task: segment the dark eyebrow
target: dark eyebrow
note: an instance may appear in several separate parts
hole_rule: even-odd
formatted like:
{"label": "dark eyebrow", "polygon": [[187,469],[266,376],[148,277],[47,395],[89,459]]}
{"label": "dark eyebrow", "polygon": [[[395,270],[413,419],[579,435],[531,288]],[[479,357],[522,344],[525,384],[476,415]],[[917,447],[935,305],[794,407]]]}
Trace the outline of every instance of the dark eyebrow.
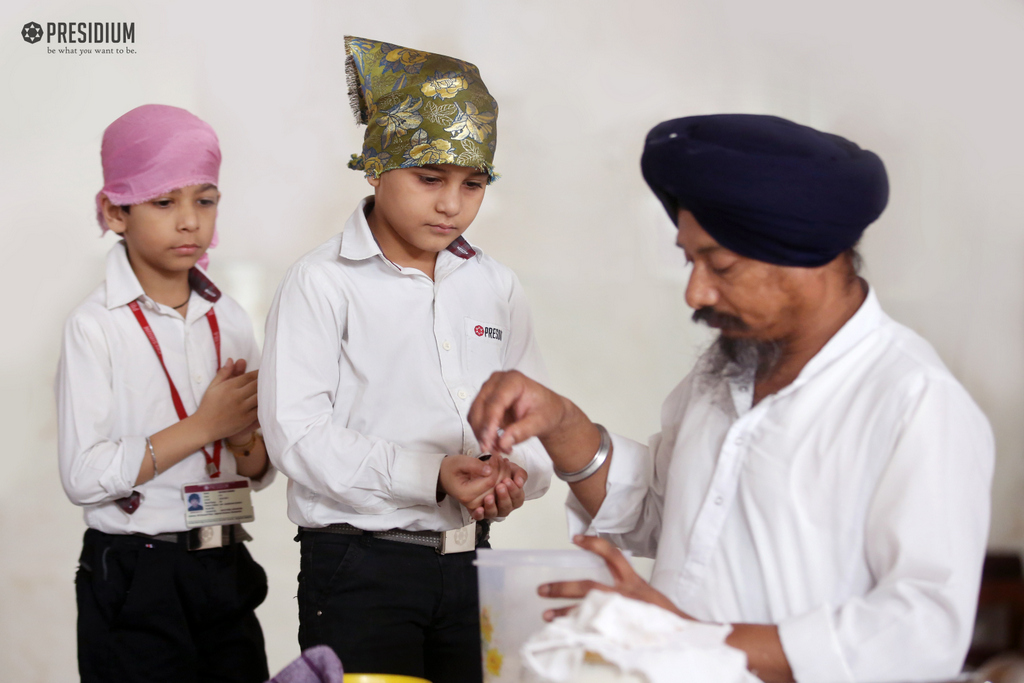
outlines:
{"label": "dark eyebrow", "polygon": [[208,183],[201,186],[198,191],[203,192],[211,189],[216,190],[218,189],[216,185]]}

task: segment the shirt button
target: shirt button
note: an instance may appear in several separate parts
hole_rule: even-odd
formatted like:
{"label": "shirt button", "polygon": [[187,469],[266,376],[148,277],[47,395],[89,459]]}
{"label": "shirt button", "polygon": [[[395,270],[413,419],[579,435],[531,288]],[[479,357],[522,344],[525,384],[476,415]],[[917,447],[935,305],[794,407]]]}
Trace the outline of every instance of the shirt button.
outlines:
{"label": "shirt button", "polygon": [[202,383],[202,377],[200,374],[196,374],[193,378],[195,382],[195,383],[199,384]]}
{"label": "shirt button", "polygon": [[715,505],[721,505],[723,502],[723,498],[722,496],[718,496],[715,500]]}
{"label": "shirt button", "polygon": [[447,351],[451,350],[452,346],[450,342],[448,341],[444,341],[442,345],[443,349]]}
{"label": "shirt button", "polygon": [[459,390],[457,394],[460,399],[466,399],[467,397],[467,392],[464,390]]}
{"label": "shirt button", "polygon": [[465,451],[466,455],[473,456],[475,455],[475,450],[472,448],[470,448]]}

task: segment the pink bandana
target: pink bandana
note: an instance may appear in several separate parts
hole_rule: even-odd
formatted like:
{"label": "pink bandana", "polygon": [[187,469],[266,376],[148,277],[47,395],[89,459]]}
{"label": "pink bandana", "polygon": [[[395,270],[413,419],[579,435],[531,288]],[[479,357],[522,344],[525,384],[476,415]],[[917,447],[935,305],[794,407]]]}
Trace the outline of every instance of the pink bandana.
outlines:
{"label": "pink bandana", "polygon": [[[101,153],[105,184],[96,196],[97,218],[104,233],[109,229],[102,214],[102,196],[106,195],[113,204],[121,206],[141,204],[169,191],[188,186],[208,183],[217,185],[221,160],[218,138],[211,126],[184,109],[165,105],[149,104],[133,109],[110,124],[104,132]],[[215,232],[209,248],[216,246],[219,240]],[[209,258],[204,254],[198,265],[206,266]]]}

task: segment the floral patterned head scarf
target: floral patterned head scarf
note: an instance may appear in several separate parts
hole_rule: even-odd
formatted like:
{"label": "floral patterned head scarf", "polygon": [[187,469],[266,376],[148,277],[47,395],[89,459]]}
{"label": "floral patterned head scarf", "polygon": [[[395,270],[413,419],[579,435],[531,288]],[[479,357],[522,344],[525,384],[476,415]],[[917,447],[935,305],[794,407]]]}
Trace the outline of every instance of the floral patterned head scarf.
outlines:
{"label": "floral patterned head scarf", "polygon": [[358,123],[367,125],[361,155],[352,155],[349,167],[374,178],[391,169],[440,164],[452,164],[479,169],[488,174],[490,183],[497,178],[492,162],[496,143],[497,104],[482,81],[477,67],[463,60],[346,35],[347,71],[350,100]]}

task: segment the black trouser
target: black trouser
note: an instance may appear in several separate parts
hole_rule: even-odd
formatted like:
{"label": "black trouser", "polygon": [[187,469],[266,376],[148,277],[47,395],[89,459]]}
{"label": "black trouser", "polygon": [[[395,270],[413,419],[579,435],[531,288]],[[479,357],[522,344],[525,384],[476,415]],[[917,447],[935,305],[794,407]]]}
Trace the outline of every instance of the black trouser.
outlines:
{"label": "black trouser", "polygon": [[223,681],[261,683],[269,678],[262,632],[254,611],[267,595],[267,576],[241,543],[221,548],[189,552],[177,544],[128,535],[112,535],[89,529],[85,534],[76,580],[78,611],[78,658],[82,682],[172,681],[177,682]]}
{"label": "black trouser", "polygon": [[475,683],[482,680],[479,616],[475,552],[440,555],[433,548],[375,538],[369,535],[352,536],[300,529],[301,555],[298,595],[300,628],[299,643],[302,650],[320,644],[330,645],[337,653],[346,672],[399,674],[422,677],[437,683]]}

